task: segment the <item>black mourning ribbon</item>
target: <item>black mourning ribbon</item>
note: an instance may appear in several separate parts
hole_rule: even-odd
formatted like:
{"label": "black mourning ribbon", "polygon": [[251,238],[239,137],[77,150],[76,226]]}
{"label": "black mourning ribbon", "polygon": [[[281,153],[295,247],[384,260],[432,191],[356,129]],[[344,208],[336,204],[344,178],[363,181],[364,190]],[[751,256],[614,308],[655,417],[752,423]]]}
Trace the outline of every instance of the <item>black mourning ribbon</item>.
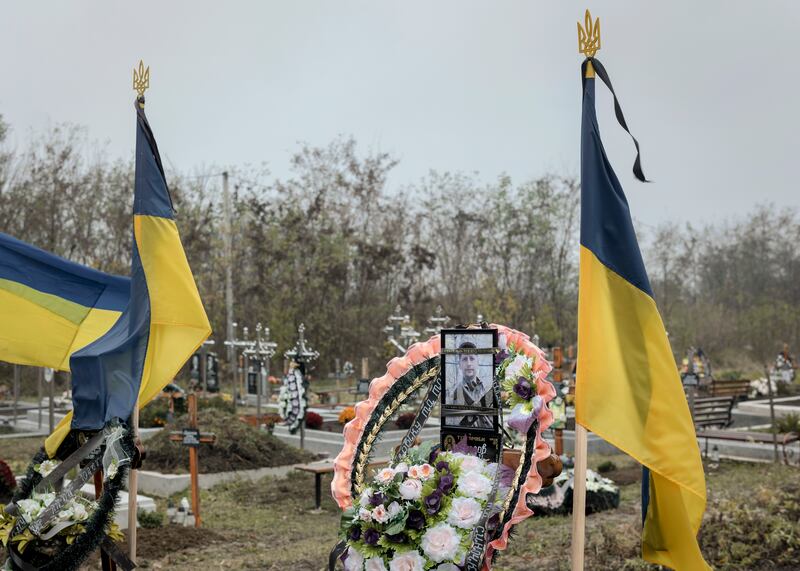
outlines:
{"label": "black mourning ribbon", "polygon": [[582,83],[585,88],[586,76],[586,69],[590,61],[594,69],[596,76],[600,78],[612,94],[614,100],[615,114],[618,122],[633,140],[637,153],[633,168],[633,173],[638,180],[642,182],[652,182],[645,177],[642,169],[640,155],[640,146],[637,140],[632,134],[625,119],[622,109],[607,72],[601,62],[594,58],[588,58],[582,63],[581,70]]}

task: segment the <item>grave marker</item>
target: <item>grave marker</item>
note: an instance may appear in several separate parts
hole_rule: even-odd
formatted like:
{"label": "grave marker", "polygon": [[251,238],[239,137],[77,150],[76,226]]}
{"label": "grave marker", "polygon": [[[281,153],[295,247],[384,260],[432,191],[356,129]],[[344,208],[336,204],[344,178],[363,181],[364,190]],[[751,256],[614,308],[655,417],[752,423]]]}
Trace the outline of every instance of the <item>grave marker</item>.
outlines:
{"label": "grave marker", "polygon": [[201,527],[199,488],[198,453],[198,449],[201,444],[215,444],[217,439],[215,433],[200,432],[198,425],[197,398],[195,393],[190,393],[187,397],[187,403],[189,414],[189,426],[179,431],[173,431],[170,435],[170,441],[179,442],[183,445],[189,447],[189,451],[192,506],[195,517],[195,527]]}

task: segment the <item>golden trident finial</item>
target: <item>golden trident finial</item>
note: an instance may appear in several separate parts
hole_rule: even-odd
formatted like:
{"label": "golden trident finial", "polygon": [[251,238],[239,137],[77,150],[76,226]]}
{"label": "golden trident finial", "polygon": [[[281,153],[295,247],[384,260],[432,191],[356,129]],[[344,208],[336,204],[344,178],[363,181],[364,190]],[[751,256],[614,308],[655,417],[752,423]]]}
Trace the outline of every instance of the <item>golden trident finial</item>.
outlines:
{"label": "golden trident finial", "polygon": [[587,9],[585,13],[585,29],[580,22],[577,23],[578,31],[579,52],[590,58],[594,57],[596,53],[601,47],[600,27],[599,16],[593,23],[590,11]]}
{"label": "golden trident finial", "polygon": [[133,89],[137,91],[138,98],[142,98],[145,92],[149,87],[149,65],[146,69],[141,59],[138,66],[138,70],[134,67],[133,74]]}

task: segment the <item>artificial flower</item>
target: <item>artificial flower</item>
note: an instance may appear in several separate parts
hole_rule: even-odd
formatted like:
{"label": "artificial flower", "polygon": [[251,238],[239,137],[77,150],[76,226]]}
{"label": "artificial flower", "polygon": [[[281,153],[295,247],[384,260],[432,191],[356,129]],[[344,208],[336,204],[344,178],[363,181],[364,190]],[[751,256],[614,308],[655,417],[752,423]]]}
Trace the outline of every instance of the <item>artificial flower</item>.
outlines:
{"label": "artificial flower", "polygon": [[437,489],[426,496],[423,502],[426,510],[429,515],[437,514],[441,507],[442,493]]}
{"label": "artificial flower", "polygon": [[380,532],[373,528],[369,528],[364,531],[363,535],[363,539],[366,544],[373,546],[377,544],[380,538]]}
{"label": "artificial flower", "polygon": [[367,504],[374,492],[374,491],[371,487],[367,487],[360,495],[359,499],[359,503],[362,505]]}
{"label": "artificial flower", "polygon": [[59,461],[50,460],[46,460],[41,463],[35,466],[35,470],[44,477],[48,475],[59,465]]}
{"label": "artificial flower", "polygon": [[408,551],[396,555],[389,563],[389,571],[424,571],[426,560],[416,551]]}
{"label": "artificial flower", "polygon": [[346,557],[344,561],[344,565],[345,571],[363,571],[364,559],[362,555],[355,549],[351,545],[346,553]]}
{"label": "artificial flower", "polygon": [[399,485],[398,490],[401,497],[406,500],[414,500],[419,499],[422,491],[422,483],[417,479],[408,478]]}
{"label": "artificial flower", "polygon": [[463,529],[469,529],[475,525],[480,519],[482,509],[480,503],[473,498],[463,497],[455,497],[452,501],[450,510],[447,521],[454,526]]}
{"label": "artificial flower", "polygon": [[407,528],[418,531],[424,528],[426,522],[425,517],[422,511],[414,509],[410,509],[406,522]]}
{"label": "artificial flower", "polygon": [[395,475],[395,470],[389,467],[379,470],[375,478],[379,483],[384,484],[388,484],[394,479]]}
{"label": "artificial flower", "polygon": [[381,557],[373,557],[366,560],[364,568],[365,571],[388,571]]}
{"label": "artificial flower", "polygon": [[535,419],[531,403],[519,403],[514,406],[508,418],[507,423],[509,427],[522,434],[526,434]]}
{"label": "artificial flower", "polygon": [[517,380],[513,387],[514,393],[522,399],[525,400],[530,400],[533,395],[533,387],[529,381],[525,377],[519,376]]}
{"label": "artificial flower", "polygon": [[397,464],[394,468],[395,473],[406,473],[408,470],[408,464],[404,462],[400,462],[402,463]]}
{"label": "artificial flower", "polygon": [[372,512],[372,519],[379,523],[386,523],[390,518],[389,514],[383,504],[379,504],[381,505],[376,506]]}
{"label": "artificial flower", "polygon": [[455,483],[455,478],[450,472],[441,476],[438,485],[438,490],[444,494],[448,494],[452,489]]}
{"label": "artificial flower", "polygon": [[419,466],[419,471],[420,479],[425,480],[429,480],[434,474],[434,469],[430,464],[426,463]]}
{"label": "artificial flower", "polygon": [[453,559],[458,551],[461,539],[457,531],[450,525],[446,523],[441,523],[427,530],[424,534],[421,541],[421,546],[426,556],[433,562],[438,563]]}
{"label": "artificial flower", "polygon": [[492,482],[489,478],[478,472],[468,472],[463,474],[459,477],[457,482],[459,491],[466,496],[486,500],[491,490]]}
{"label": "artificial flower", "polygon": [[358,515],[359,519],[366,522],[370,521],[372,517],[370,511],[362,507],[362,508],[359,509]]}
{"label": "artificial flower", "polygon": [[387,512],[390,519],[394,519],[397,515],[401,513],[402,509],[399,503],[394,500],[387,508]]}

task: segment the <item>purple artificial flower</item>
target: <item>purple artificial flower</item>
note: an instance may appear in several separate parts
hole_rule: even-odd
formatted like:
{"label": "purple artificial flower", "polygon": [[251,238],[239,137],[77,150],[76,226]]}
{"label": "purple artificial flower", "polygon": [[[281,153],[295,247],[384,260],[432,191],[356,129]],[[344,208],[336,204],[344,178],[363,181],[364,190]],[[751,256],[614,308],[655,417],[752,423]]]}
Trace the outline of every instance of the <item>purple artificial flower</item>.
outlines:
{"label": "purple artificial flower", "polygon": [[523,377],[518,377],[516,383],[513,388],[514,392],[521,398],[524,400],[530,400],[533,396],[533,388],[529,381]]}
{"label": "purple artificial flower", "polygon": [[510,488],[513,484],[514,478],[517,471],[501,463],[498,468],[500,472],[499,473],[499,486]]}
{"label": "purple artificial flower", "polygon": [[375,506],[385,503],[386,498],[385,495],[380,492],[375,492],[377,493],[373,494],[369,500],[370,505]]}
{"label": "purple artificial flower", "polygon": [[440,510],[441,506],[442,497],[442,493],[437,489],[430,493],[424,500],[424,505],[426,510],[429,515],[434,515]]}
{"label": "purple artificial flower", "polygon": [[440,471],[446,474],[450,472],[450,467],[448,462],[443,460],[436,463],[435,467],[437,471]]}
{"label": "purple artificial flower", "polygon": [[406,542],[406,537],[404,533],[401,532],[397,534],[386,534],[386,537],[389,542],[398,544]]}
{"label": "purple artificial flower", "polygon": [[436,463],[436,459],[439,455],[441,453],[441,449],[438,445],[433,448],[432,449],[429,456],[429,464],[433,465]]}
{"label": "purple artificial flower", "polygon": [[494,360],[495,365],[500,365],[507,357],[508,359],[509,354],[507,350],[500,350],[499,352],[495,353]]}
{"label": "purple artificial flower", "polygon": [[422,511],[414,509],[409,511],[406,522],[406,527],[410,529],[417,530],[422,530],[425,526],[425,517]]}
{"label": "purple artificial flower", "polygon": [[363,535],[363,539],[366,544],[373,546],[377,544],[380,538],[380,533],[375,528],[369,528],[364,531]]}
{"label": "purple artificial flower", "polygon": [[455,481],[454,476],[450,473],[446,473],[440,477],[438,486],[438,490],[444,494],[448,494],[452,490]]}
{"label": "purple artificial flower", "polygon": [[349,540],[354,541],[358,541],[361,537],[361,529],[358,525],[351,527],[348,532],[348,536]]}
{"label": "purple artificial flower", "polygon": [[526,434],[531,426],[535,418],[532,412],[527,412],[525,409],[525,405],[520,403],[520,404],[515,405],[510,414],[507,422],[510,427],[522,434]]}

